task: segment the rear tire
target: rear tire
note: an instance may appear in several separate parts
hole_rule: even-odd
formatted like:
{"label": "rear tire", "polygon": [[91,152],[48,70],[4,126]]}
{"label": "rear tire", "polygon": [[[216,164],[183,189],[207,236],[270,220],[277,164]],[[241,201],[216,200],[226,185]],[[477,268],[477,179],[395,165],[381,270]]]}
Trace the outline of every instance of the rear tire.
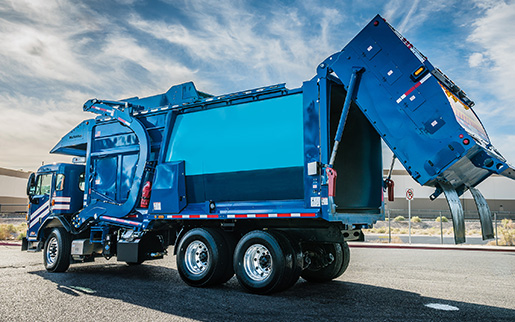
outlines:
{"label": "rear tire", "polygon": [[63,227],[53,228],[45,243],[44,251],[43,253],[44,265],[47,271],[52,272],[62,272],[66,271],[69,267],[71,260],[71,236]]}
{"label": "rear tire", "polygon": [[275,233],[264,231],[256,230],[248,233],[238,242],[234,254],[234,270],[241,286],[248,291],[257,294],[267,294],[283,290],[296,282],[295,273],[296,266],[293,259],[293,249],[291,245],[280,233]]}
{"label": "rear tire", "polygon": [[215,229],[209,228],[196,228],[187,232],[181,240],[179,244],[176,259],[178,272],[183,281],[192,286],[202,287],[220,284],[227,273],[227,269],[231,270],[229,248],[225,239],[220,232]]}
{"label": "rear tire", "polygon": [[274,236],[278,238],[285,255],[285,263],[287,271],[286,271],[282,285],[278,287],[277,291],[285,290],[293,286],[299,279],[302,272],[303,264],[303,258],[301,248],[299,244],[295,241],[290,239],[287,234],[280,232],[274,232]]}
{"label": "rear tire", "polygon": [[349,265],[350,253],[347,242],[342,243],[322,244],[322,243],[307,247],[307,251],[319,252],[321,248],[325,254],[332,254],[334,258],[332,262],[326,266],[321,268],[311,268],[309,267],[302,272],[301,276],[307,281],[321,283],[330,281],[342,275]]}

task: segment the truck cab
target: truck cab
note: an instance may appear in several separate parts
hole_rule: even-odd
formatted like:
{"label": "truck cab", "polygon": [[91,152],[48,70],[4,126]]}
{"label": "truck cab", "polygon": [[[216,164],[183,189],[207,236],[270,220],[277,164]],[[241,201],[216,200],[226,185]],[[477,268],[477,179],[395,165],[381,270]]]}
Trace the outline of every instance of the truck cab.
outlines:
{"label": "truck cab", "polygon": [[62,220],[63,217],[69,217],[82,208],[85,184],[85,165],[60,163],[41,166],[36,173],[32,173],[28,181],[27,188],[27,193],[30,202],[27,217],[27,236],[23,244],[27,250],[40,250],[42,246],[38,241],[46,234],[45,230],[58,226],[69,226],[69,220]]}

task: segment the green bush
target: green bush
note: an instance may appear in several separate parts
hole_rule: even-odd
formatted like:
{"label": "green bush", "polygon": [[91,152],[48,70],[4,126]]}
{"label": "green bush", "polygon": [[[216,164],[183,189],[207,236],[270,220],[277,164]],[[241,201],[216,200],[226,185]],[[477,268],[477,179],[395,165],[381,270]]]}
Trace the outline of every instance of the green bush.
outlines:
{"label": "green bush", "polygon": [[422,221],[418,216],[415,216],[411,218],[411,222],[416,223],[418,223]]}
{"label": "green bush", "polygon": [[3,240],[14,239],[18,233],[25,233],[26,229],[26,224],[22,224],[17,226],[15,226],[11,224],[0,224],[0,240]]}
{"label": "green bush", "polygon": [[[442,216],[441,219],[442,222],[448,222],[449,220],[444,216]],[[440,222],[440,217],[438,217],[434,220],[437,222]]]}
{"label": "green bush", "polygon": [[398,217],[395,217],[393,221],[398,222],[407,220],[404,218],[406,217],[401,216],[396,216]]}
{"label": "green bush", "polygon": [[17,240],[22,240],[25,236],[26,238],[26,231],[21,232],[17,237]]}

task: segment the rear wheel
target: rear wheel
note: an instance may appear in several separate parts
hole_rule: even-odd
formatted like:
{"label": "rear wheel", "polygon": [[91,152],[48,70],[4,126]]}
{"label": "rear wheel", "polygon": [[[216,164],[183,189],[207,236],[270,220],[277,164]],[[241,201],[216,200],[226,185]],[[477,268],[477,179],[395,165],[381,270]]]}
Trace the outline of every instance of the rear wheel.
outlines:
{"label": "rear wheel", "polygon": [[347,242],[335,243],[326,244],[318,243],[305,246],[304,250],[307,252],[311,260],[311,262],[307,269],[302,272],[301,276],[309,282],[325,282],[330,281],[342,275],[349,265],[350,253]]}
{"label": "rear wheel", "polygon": [[69,233],[62,227],[58,227],[53,229],[47,239],[45,245],[43,254],[44,260],[44,265],[48,272],[63,272],[67,270],[70,264],[71,254],[71,237]]}
{"label": "rear wheel", "polygon": [[287,271],[286,271],[282,285],[279,287],[278,291],[287,289],[293,286],[298,280],[302,272],[303,262],[303,258],[301,249],[299,244],[295,240],[291,240],[288,235],[280,232],[274,232],[274,234],[278,239],[284,252],[285,258],[285,264]]}
{"label": "rear wheel", "polygon": [[223,279],[226,278],[227,270],[232,270],[230,258],[229,248],[226,240],[219,231],[209,228],[195,228],[186,233],[179,243],[176,260],[179,274],[183,280],[189,285],[198,287],[214,285],[224,282]]}
{"label": "rear wheel", "polygon": [[300,272],[292,246],[286,238],[280,233],[261,231],[256,230],[248,233],[238,242],[234,254],[234,270],[241,286],[250,292],[260,294],[266,294],[283,290],[288,287],[294,284],[298,279]]}

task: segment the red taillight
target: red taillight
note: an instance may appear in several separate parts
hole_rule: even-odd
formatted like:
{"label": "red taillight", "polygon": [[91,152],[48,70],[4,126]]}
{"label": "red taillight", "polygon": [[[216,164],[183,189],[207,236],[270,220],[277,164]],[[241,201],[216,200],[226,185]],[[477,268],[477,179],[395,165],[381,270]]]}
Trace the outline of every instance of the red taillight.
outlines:
{"label": "red taillight", "polygon": [[460,134],[459,137],[461,139],[465,136],[462,134]]}
{"label": "red taillight", "polygon": [[379,24],[379,22],[378,21],[374,21],[374,26],[378,26]]}
{"label": "red taillight", "polygon": [[470,140],[468,139],[464,139],[463,142],[464,145],[468,145],[470,142]]}

